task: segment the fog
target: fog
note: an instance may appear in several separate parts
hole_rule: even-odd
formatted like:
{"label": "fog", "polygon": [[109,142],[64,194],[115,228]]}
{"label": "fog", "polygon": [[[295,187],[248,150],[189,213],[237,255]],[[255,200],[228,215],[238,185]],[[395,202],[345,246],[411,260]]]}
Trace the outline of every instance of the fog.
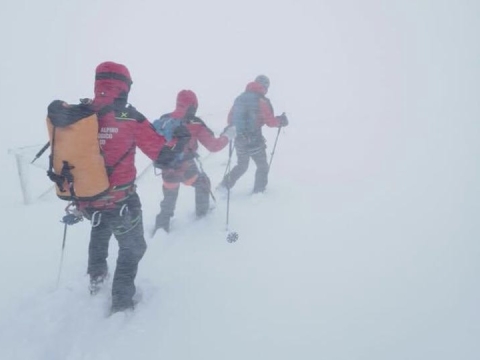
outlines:
{"label": "fog", "polygon": [[[3,274],[17,274],[21,280],[5,276],[0,283],[6,291],[0,307],[0,331],[8,329],[11,359],[21,358],[21,334],[28,326],[28,314],[56,314],[47,298],[68,313],[67,301],[75,301],[73,296],[49,288],[55,275],[62,227],[57,223],[65,203],[55,198],[23,206],[15,159],[7,150],[43,144],[48,140],[45,119],[47,105],[56,98],[75,103],[81,97],[92,97],[95,66],[104,61],[123,62],[130,70],[134,83],[128,100],[151,120],[173,109],[178,90],[193,89],[199,98],[199,114],[217,134],[223,129],[231,102],[257,74],[267,74],[272,82],[268,94],[276,113],[286,112],[291,124],[281,133],[267,196],[252,204],[241,195],[249,189],[252,173],[246,175],[235,197],[233,219],[240,231],[242,251],[233,255],[215,242],[223,239],[210,235],[223,225],[224,202],[220,202],[216,215],[192,231],[186,218],[178,219],[185,232],[174,235],[175,244],[167,257],[164,236],[149,241],[149,254],[139,274],[140,280],[159,289],[137,318],[134,329],[148,332],[147,338],[132,342],[143,346],[149,359],[167,353],[170,359],[202,358],[194,353],[221,359],[226,353],[213,351],[197,320],[173,311],[166,322],[180,327],[169,337],[157,329],[152,319],[171,310],[161,294],[172,290],[170,301],[183,303],[185,294],[176,285],[213,281],[211,296],[230,287],[216,275],[230,265],[217,256],[225,255],[236,264],[253,264],[255,271],[236,266],[229,275],[241,280],[243,291],[259,291],[255,279],[273,266],[280,271],[260,295],[259,303],[243,301],[245,313],[238,314],[222,308],[222,316],[238,326],[239,333],[223,333],[212,325],[206,328],[226,344],[234,344],[233,334],[245,345],[238,357],[265,358],[253,348],[274,356],[337,359],[478,359],[479,324],[479,189],[480,46],[478,41],[480,5],[477,1],[304,1],[136,1],[27,1],[4,2],[0,24],[1,68],[0,95],[3,119],[0,129],[2,177],[1,202],[2,250],[9,257],[0,267]],[[97,344],[99,352],[78,351],[91,337],[70,337],[74,330],[63,333],[66,345],[51,358],[94,359],[122,354]],[[81,295],[88,229],[84,224],[76,246],[80,247],[63,274],[74,293]],[[159,179],[150,174],[140,191],[150,223],[158,206]],[[79,324],[73,314],[68,318],[87,333],[90,326],[99,327],[113,338],[118,324],[103,327],[101,317],[96,314]],[[182,257],[209,260],[202,274],[168,275],[179,262],[194,272],[196,268]],[[218,183],[227,152],[206,157],[205,169]],[[289,280],[287,289],[300,295],[290,307],[277,297],[285,274]],[[223,322],[197,284],[201,300],[187,306],[209,308],[216,322]],[[31,332],[27,337],[36,343],[38,359],[48,359],[49,347],[42,348],[39,332]],[[263,345],[250,341],[255,332],[265,330],[276,334]],[[28,182],[49,187],[45,174],[40,171],[30,173]],[[35,253],[24,254],[32,246],[53,268],[38,268]],[[284,317],[285,332],[261,316]],[[307,337],[289,342],[299,324],[309,324],[298,331]],[[66,328],[54,319],[52,335],[62,334]],[[265,129],[270,152],[276,131]],[[86,297],[73,306],[79,311],[88,310]],[[22,306],[33,293],[41,305]],[[188,339],[182,339],[181,327],[193,326]],[[158,350],[147,341],[157,335],[161,340]],[[183,189],[185,210],[194,201]],[[163,259],[160,279],[154,257]],[[196,234],[203,241],[193,244],[187,238]],[[118,331],[131,335],[131,322]],[[23,312],[22,323],[8,322]],[[139,154],[139,170],[148,162]],[[249,309],[253,312],[251,323],[244,319]],[[267,226],[283,225],[273,233]],[[245,233],[257,241],[245,241]],[[111,339],[107,345],[119,345]]]}

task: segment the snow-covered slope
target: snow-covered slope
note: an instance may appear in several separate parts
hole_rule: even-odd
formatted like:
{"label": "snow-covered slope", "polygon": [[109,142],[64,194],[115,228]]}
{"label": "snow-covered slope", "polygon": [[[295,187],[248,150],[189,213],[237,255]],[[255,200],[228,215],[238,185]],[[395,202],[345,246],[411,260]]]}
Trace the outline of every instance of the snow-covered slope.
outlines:
{"label": "snow-covered slope", "polygon": [[[164,4],[148,0],[133,8],[125,2],[49,2],[11,5],[0,27],[3,46],[1,92],[3,117],[0,134],[2,175],[0,191],[1,254],[0,269],[0,360],[200,359],[327,359],[356,360],[453,359],[472,360],[480,358],[479,212],[479,87],[478,4],[462,0],[448,5],[426,0],[411,4],[400,1],[384,2],[255,2],[247,0],[241,6],[210,0]],[[53,197],[23,206],[14,158],[7,149],[46,142],[45,107],[55,97],[70,101],[91,94],[94,66],[105,59],[123,62],[130,67],[134,81],[130,100],[151,119],[172,109],[177,90],[190,87],[198,93],[202,117],[217,134],[223,129],[229,105],[249,80],[263,72],[271,77],[270,97],[277,113],[286,111],[291,123],[280,135],[266,194],[250,196],[254,167],[237,183],[231,198],[230,227],[240,235],[237,243],[226,242],[226,200],[220,193],[209,217],[194,221],[194,190],[182,187],[172,231],[147,239],[148,249],[137,274],[139,304],[133,315],[105,316],[109,302],[108,289],[95,297],[88,295],[86,269],[89,224],[84,222],[68,228],[61,278],[57,287],[63,231],[60,221],[65,203]],[[161,181],[150,168],[138,182],[147,233],[152,226],[161,200]],[[203,165],[215,185],[220,182],[228,157],[227,150],[214,154],[202,153]],[[29,180],[42,187],[46,174],[35,168]],[[114,269],[117,247],[111,239],[109,265]],[[277,130],[264,129],[271,152]],[[149,164],[144,155],[138,154],[139,171]],[[136,25],[118,27],[117,19],[128,19]]]}

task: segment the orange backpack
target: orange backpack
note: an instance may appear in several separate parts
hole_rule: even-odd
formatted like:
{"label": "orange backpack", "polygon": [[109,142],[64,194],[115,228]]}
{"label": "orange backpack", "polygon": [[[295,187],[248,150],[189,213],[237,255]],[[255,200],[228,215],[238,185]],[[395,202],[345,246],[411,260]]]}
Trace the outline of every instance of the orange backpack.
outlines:
{"label": "orange backpack", "polygon": [[59,100],[55,100],[48,107],[47,124],[51,148],[48,175],[51,180],[55,183],[57,196],[62,200],[75,201],[90,201],[99,198],[108,191],[109,185],[107,173],[98,140],[98,120],[97,115],[88,104],[71,105]]}

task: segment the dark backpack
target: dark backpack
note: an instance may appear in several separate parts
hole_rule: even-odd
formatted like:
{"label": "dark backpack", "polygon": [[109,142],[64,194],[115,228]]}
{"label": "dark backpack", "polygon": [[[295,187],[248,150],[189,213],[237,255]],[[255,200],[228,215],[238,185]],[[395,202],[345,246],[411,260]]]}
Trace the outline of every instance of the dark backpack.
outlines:
{"label": "dark backpack", "polygon": [[238,134],[247,134],[255,132],[256,128],[256,123],[258,115],[259,109],[259,101],[262,95],[257,93],[251,92],[244,92],[235,99],[232,110],[232,123],[236,128]]}
{"label": "dark backpack", "polygon": [[157,133],[163,136],[169,143],[173,139],[175,130],[179,125],[186,124],[184,120],[175,119],[168,114],[165,114],[158,119],[154,120],[153,125]]}
{"label": "dark backpack", "polygon": [[[184,120],[176,119],[170,116],[170,114],[165,114],[158,119],[154,120],[152,124],[157,133],[161,135],[166,139],[167,143],[171,141],[174,137],[175,130],[181,125],[185,125],[186,121]],[[168,164],[167,168],[174,168],[183,161],[185,156],[184,152],[180,152],[174,156],[173,160]],[[165,166],[161,166],[155,163],[153,165],[157,168],[165,168]]]}

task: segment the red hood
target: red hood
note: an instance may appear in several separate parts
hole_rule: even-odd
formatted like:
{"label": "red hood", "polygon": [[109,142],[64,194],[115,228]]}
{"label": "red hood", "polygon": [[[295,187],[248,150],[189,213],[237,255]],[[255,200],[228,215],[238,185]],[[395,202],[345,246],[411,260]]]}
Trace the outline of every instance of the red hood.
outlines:
{"label": "red hood", "polygon": [[95,72],[95,83],[94,90],[95,96],[93,101],[95,105],[103,105],[112,104],[116,98],[124,98],[126,102],[132,81],[129,71],[124,65],[111,62],[105,62],[98,65]]}
{"label": "red hood", "polygon": [[268,92],[267,91],[264,86],[257,82],[250,82],[246,87],[246,91],[258,93],[264,95]]}
{"label": "red hood", "polygon": [[198,101],[196,95],[193,91],[189,90],[182,90],[177,94],[176,108],[174,112],[172,112],[171,116],[177,119],[183,119],[187,113],[189,109],[194,115],[198,107]]}

